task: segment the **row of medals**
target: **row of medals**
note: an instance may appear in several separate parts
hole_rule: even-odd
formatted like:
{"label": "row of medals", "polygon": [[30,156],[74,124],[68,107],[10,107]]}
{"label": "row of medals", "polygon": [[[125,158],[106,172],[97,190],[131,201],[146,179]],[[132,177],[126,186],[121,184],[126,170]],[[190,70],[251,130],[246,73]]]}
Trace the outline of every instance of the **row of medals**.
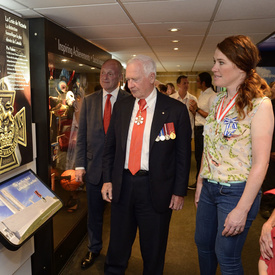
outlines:
{"label": "row of medals", "polygon": [[172,131],[169,135],[168,133],[166,134],[162,133],[164,132],[162,130],[159,135],[157,137],[155,141],[157,142],[171,139],[175,139],[176,138],[176,134],[173,132]]}
{"label": "row of medals", "polygon": [[[157,135],[156,142],[172,139],[175,139],[176,138],[176,134],[173,132],[172,131],[169,135],[168,133],[164,134],[163,128],[158,136]],[[135,118],[135,122],[138,126],[142,124],[143,124],[144,118],[140,115]]]}

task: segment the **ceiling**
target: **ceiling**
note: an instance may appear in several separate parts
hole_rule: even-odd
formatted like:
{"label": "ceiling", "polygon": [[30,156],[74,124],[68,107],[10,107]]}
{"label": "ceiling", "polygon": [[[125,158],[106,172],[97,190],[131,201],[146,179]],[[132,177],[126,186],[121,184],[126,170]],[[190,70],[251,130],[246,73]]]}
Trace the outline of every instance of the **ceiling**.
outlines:
{"label": "ceiling", "polygon": [[[135,54],[144,54],[150,56],[157,62],[157,72],[196,71],[209,71],[213,63],[213,54],[216,44],[226,37],[231,35],[242,34],[250,36],[254,43],[259,43],[275,31],[275,9],[274,0],[148,0],[45,0],[0,0],[0,7],[5,8],[24,18],[45,17],[77,34],[110,53],[124,64]],[[179,32],[170,32],[170,28],[178,28]],[[180,40],[173,44],[172,40]],[[178,50],[174,50],[177,46]]]}

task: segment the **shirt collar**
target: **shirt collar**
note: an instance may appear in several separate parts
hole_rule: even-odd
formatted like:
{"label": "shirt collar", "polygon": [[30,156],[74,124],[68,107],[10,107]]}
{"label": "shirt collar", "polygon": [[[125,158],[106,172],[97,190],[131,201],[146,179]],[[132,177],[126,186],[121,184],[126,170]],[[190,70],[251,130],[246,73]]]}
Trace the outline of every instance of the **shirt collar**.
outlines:
{"label": "shirt collar", "polygon": [[201,91],[201,94],[204,94],[202,93],[206,94],[212,92],[213,90],[210,86],[209,88],[205,89],[207,90]]}
{"label": "shirt collar", "polygon": [[109,94],[110,94],[116,99],[118,95],[119,89],[119,87],[117,87],[117,88],[110,93],[109,93],[105,90],[103,88],[103,97],[106,97],[108,93]]}
{"label": "shirt collar", "polygon": [[[146,99],[145,97],[146,102],[146,106],[150,108],[150,106],[154,106],[153,105],[156,101],[157,95],[157,91],[155,87]],[[135,103],[137,104],[139,100],[139,98],[136,98],[136,99]]]}
{"label": "shirt collar", "polygon": [[188,90],[184,98],[181,97],[179,93],[178,94],[178,100],[184,100],[189,98],[189,95]]}

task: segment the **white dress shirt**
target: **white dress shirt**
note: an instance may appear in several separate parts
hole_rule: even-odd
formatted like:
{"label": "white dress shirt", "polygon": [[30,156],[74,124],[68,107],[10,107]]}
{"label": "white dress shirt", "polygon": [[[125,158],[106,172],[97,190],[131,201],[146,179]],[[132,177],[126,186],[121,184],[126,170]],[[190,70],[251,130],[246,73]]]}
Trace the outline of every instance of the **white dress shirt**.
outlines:
{"label": "white dress shirt", "polygon": [[194,130],[195,120],[194,116],[189,109],[190,99],[194,100],[198,105],[198,101],[196,97],[188,92],[184,98],[181,97],[178,92],[175,93],[169,96],[181,102],[186,105],[189,115],[191,127],[192,129],[192,139],[194,136]]}
{"label": "white dress shirt", "polygon": [[[213,103],[213,99],[216,95],[216,94],[211,87],[209,89],[208,87],[205,91],[201,91],[201,94],[198,99],[198,107],[204,111],[208,113],[209,113],[211,105],[212,101]],[[195,126],[204,126],[206,119],[197,112],[195,118]]]}
{"label": "white dress shirt", "polygon": [[[141,170],[145,170],[148,171],[149,169],[149,155],[150,137],[151,127],[155,108],[157,96],[157,92],[155,88],[154,89],[146,99],[146,118],[144,131],[143,136],[143,141],[141,157]],[[138,98],[136,98],[130,122],[128,133],[126,149],[126,156],[124,169],[128,169],[128,165],[130,148],[132,132],[136,116],[137,113],[139,109]]]}
{"label": "white dress shirt", "polygon": [[103,118],[105,105],[107,99],[107,95],[109,94],[113,95],[110,98],[111,106],[113,111],[113,106],[117,99],[118,94],[119,90],[119,88],[118,86],[115,90],[110,93],[109,93],[103,89],[103,93],[102,108],[102,116]]}

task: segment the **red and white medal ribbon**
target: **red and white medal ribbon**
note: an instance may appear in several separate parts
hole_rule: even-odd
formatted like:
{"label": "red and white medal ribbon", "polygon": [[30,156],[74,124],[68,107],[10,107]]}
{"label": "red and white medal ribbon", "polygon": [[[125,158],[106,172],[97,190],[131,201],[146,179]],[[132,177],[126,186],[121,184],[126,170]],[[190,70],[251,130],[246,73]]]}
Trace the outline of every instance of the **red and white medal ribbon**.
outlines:
{"label": "red and white medal ribbon", "polygon": [[217,122],[220,123],[224,118],[228,112],[232,109],[235,104],[236,96],[237,98],[238,93],[236,93],[232,99],[230,101],[224,110],[222,111],[225,98],[225,97],[222,99],[218,107],[216,118]]}
{"label": "red and white medal ribbon", "polygon": [[147,102],[146,104],[143,108],[139,107],[139,109],[137,113],[137,115],[134,122],[135,123],[139,126],[139,125],[143,124],[144,120],[144,117],[142,116],[142,112],[148,107]]}

